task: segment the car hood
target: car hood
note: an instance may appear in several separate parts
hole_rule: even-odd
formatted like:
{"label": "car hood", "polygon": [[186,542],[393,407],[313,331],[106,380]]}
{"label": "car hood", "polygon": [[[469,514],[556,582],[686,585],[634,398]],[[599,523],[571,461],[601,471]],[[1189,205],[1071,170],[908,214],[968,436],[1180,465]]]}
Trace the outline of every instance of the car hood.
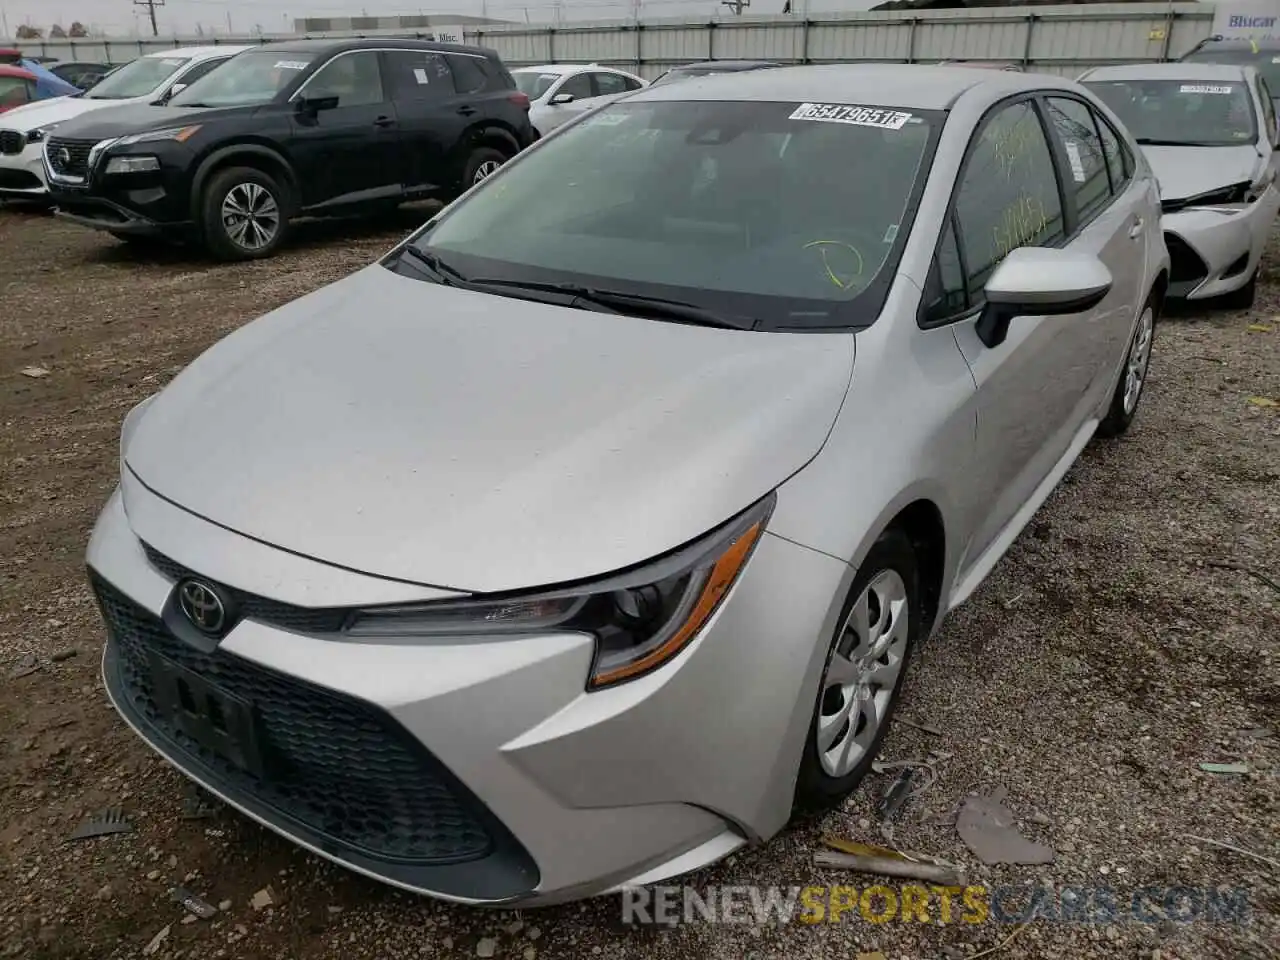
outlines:
{"label": "car hood", "polygon": [[5,121],[6,126],[26,132],[35,129],[65,122],[88,112],[119,103],[119,101],[87,100],[82,97],[59,97],[40,101],[15,108],[7,112]]}
{"label": "car hood", "polygon": [[435,285],[373,266],[250,323],[203,354],[147,406],[130,435],[124,457],[129,468],[151,491],[221,526],[305,556],[375,575],[469,592],[494,592],[574,581],[621,569],[672,550],[720,524],[776,487],[820,451],[843,401],[853,367],[852,334],[780,334],[714,329],[564,308]]}
{"label": "car hood", "polygon": [[1193,147],[1143,146],[1142,150],[1159,181],[1161,200],[1181,200],[1197,196],[1222,187],[1253,180],[1259,171],[1261,158],[1256,147],[1251,145],[1220,147]]}
{"label": "car hood", "polygon": [[98,101],[115,108],[97,111],[68,123],[57,132],[59,136],[89,139],[104,139],[182,126],[194,123],[207,123],[229,114],[244,116],[247,108],[201,108],[155,105],[145,98],[141,101]]}

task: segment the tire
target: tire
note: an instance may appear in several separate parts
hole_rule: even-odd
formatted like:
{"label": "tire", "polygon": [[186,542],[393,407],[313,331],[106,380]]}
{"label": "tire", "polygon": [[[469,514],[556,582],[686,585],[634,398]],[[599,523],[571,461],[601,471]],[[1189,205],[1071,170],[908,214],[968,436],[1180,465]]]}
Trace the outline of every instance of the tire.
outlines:
{"label": "tire", "polygon": [[[795,807],[797,813],[819,812],[837,806],[856,788],[872,764],[887,733],[899,698],[902,680],[919,637],[923,616],[916,554],[906,533],[892,528],[880,535],[857,572],[841,616],[841,626],[829,649],[805,743],[796,784]],[[885,673],[881,687],[864,687],[870,673],[855,668],[843,654],[862,650],[869,655],[867,640],[877,624],[887,628],[888,645],[881,656],[867,659]],[[871,702],[877,721],[869,733],[866,713],[856,705]],[[871,630],[856,631],[856,625],[862,617],[871,622]],[[871,696],[859,697],[859,689]]]}
{"label": "tire", "polygon": [[[201,201],[201,229],[207,249],[220,260],[233,261],[265,258],[273,254],[287,235],[289,225],[286,193],[274,178],[263,171],[248,167],[232,167],[215,173],[206,186]],[[255,211],[255,215],[247,218],[234,213],[235,209]],[[248,224],[242,231],[237,228],[247,220]]]}
{"label": "tire", "polygon": [[1244,286],[1221,297],[1220,302],[1225,309],[1244,310],[1251,309],[1254,305],[1256,298],[1258,271],[1256,267],[1254,272]]}
{"label": "tire", "polygon": [[1103,438],[1113,438],[1121,436],[1128,430],[1136,415],[1148,378],[1151,349],[1153,344],[1159,304],[1157,296],[1153,293],[1145,303],[1138,323],[1126,351],[1125,359],[1114,390],[1108,412],[1097,428],[1097,435]]}
{"label": "tire", "polygon": [[504,152],[492,147],[477,147],[468,157],[464,169],[461,187],[463,191],[469,190],[476,183],[490,176],[510,158]]}

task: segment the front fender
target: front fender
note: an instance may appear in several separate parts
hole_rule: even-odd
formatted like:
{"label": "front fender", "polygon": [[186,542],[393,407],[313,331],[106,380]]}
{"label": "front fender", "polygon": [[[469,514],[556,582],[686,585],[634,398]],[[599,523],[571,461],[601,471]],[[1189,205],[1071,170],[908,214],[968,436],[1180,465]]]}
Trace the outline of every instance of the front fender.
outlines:
{"label": "front fender", "polygon": [[265,159],[286,173],[286,185],[296,200],[298,196],[298,185],[293,168],[286,157],[273,148],[257,143],[236,143],[214,149],[199,161],[192,183],[190,200],[193,219],[199,219],[200,200],[205,185],[212,174],[225,160],[235,156],[243,156]]}

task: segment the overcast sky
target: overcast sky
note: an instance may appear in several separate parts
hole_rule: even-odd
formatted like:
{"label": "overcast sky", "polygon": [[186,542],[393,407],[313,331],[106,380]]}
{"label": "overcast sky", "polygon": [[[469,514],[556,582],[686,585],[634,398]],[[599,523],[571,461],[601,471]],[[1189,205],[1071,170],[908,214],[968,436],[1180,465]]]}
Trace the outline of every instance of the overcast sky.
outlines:
{"label": "overcast sky", "polygon": [[[559,16],[561,20],[610,19],[632,16],[631,0],[497,0],[439,0],[433,3],[413,0],[164,0],[164,6],[157,6],[157,18],[161,34],[191,34],[199,24],[207,32],[227,33],[228,23],[236,33],[253,33],[258,26],[266,33],[287,32],[295,18],[374,15],[463,13],[517,21],[548,22]],[[18,25],[26,23],[46,29],[55,22],[67,26],[78,19],[95,32],[115,35],[150,34],[145,6],[135,6],[131,0],[0,0],[0,12],[9,29],[0,22],[0,35],[11,35]],[[717,0],[642,0],[643,17],[705,16],[718,8]],[[810,0],[809,9],[858,9],[870,6],[876,0]],[[754,0],[750,13],[779,13],[784,0]]]}

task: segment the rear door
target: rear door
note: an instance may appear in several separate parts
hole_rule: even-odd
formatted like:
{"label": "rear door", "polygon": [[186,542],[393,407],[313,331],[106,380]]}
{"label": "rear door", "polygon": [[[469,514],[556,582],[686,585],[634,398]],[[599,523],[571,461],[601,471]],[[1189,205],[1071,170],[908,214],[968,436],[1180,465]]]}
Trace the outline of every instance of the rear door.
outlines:
{"label": "rear door", "polygon": [[365,50],[340,54],[329,61],[300,88],[297,96],[309,100],[337,98],[337,105],[331,109],[298,112],[292,119],[293,141],[290,145],[302,190],[304,207],[331,207],[402,197],[405,165],[396,110],[383,79],[379,53]]}
{"label": "rear door", "polygon": [[1080,356],[1087,356],[1094,373],[1072,416],[1080,422],[1099,406],[1104,392],[1113,390],[1118,364],[1125,353],[1141,303],[1146,300],[1147,260],[1146,243],[1157,216],[1150,208],[1149,183],[1130,178],[1113,184],[1100,129],[1106,122],[1083,100],[1064,94],[1044,98],[1049,129],[1058,151],[1066,199],[1072,210],[1070,248],[1097,256],[1110,270],[1114,282],[1111,292],[1091,316],[1081,317],[1077,325]]}
{"label": "rear door", "polygon": [[382,53],[402,132],[407,193],[411,196],[422,196],[450,186],[457,177],[458,147],[466,130],[482,113],[478,92],[460,93],[456,85],[453,63],[462,58],[430,50],[395,50]]}

